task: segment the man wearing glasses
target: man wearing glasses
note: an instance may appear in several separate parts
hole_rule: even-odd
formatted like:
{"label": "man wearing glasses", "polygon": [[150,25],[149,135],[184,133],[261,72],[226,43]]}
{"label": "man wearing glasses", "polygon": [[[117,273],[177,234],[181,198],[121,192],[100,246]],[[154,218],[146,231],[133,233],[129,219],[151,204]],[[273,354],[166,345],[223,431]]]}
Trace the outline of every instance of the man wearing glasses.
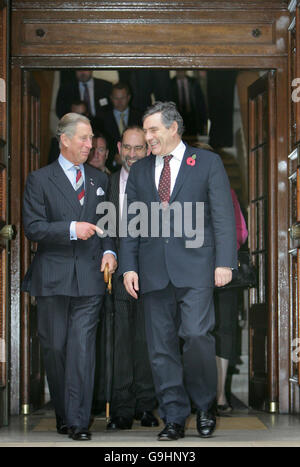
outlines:
{"label": "man wearing glasses", "polygon": [[[145,337],[143,304],[141,299],[137,300],[132,299],[126,291],[122,282],[115,277],[113,285],[115,305],[115,320],[114,367],[112,397],[112,417],[107,427],[108,430],[131,429],[134,419],[140,420],[141,426],[153,427],[158,426],[158,422],[153,413],[156,403],[155,393]],[[118,149],[122,165],[121,171],[111,174],[108,192],[108,200],[114,204],[116,208],[117,217],[122,218],[123,203],[127,180],[130,169],[135,162],[149,155],[143,129],[138,126],[130,126],[123,133],[121,140],[118,144]],[[117,221],[117,230],[116,247],[119,248],[119,224]]]}

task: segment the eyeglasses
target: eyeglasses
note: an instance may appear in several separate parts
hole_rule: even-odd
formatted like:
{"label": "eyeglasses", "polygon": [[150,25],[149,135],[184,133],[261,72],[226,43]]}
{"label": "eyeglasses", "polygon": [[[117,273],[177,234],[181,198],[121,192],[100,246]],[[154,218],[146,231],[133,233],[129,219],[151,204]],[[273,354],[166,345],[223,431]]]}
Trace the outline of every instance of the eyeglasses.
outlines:
{"label": "eyeglasses", "polygon": [[134,152],[140,152],[144,150],[146,146],[145,145],[141,145],[133,146],[126,144],[122,144],[123,149],[125,149],[125,150],[130,152],[133,148]]}

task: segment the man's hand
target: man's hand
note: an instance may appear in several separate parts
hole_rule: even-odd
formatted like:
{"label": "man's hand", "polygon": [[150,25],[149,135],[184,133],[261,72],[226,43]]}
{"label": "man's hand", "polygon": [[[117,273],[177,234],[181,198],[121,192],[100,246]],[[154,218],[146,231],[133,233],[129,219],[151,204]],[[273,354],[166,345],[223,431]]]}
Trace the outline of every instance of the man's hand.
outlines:
{"label": "man's hand", "polygon": [[117,268],[117,263],[116,259],[114,255],[110,253],[107,253],[103,255],[101,265],[101,272],[104,272],[105,267],[106,263],[108,263],[109,269],[109,273],[113,274]]}
{"label": "man's hand", "polygon": [[215,270],[215,284],[217,287],[221,287],[224,286],[229,283],[232,279],[232,272],[231,268],[225,267],[217,267]]}
{"label": "man's hand", "polygon": [[138,295],[137,293],[139,290],[139,281],[138,274],[133,271],[129,271],[131,272],[127,272],[124,276],[123,282],[126,290],[133,298],[138,299]]}
{"label": "man's hand", "polygon": [[97,226],[93,224],[85,222],[76,222],[76,234],[78,239],[85,240],[89,239],[92,236],[97,232],[99,234],[103,234],[103,231]]}

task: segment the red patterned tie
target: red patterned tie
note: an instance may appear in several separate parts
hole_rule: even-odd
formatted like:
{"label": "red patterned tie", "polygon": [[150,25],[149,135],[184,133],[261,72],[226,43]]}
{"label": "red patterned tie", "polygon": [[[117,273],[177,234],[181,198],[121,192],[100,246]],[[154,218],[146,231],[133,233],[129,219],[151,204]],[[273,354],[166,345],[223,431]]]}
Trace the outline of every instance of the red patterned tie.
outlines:
{"label": "red patterned tie", "polygon": [[170,161],[173,156],[172,155],[168,155],[163,157],[164,161],[164,166],[161,173],[159,181],[158,191],[160,199],[162,203],[168,203],[170,199],[170,195],[171,179],[170,164],[169,166]]}
{"label": "red patterned tie", "polygon": [[81,205],[82,206],[84,202],[84,194],[85,196],[84,183],[82,173],[79,166],[74,166],[76,170],[76,183],[75,190],[77,194],[78,199]]}

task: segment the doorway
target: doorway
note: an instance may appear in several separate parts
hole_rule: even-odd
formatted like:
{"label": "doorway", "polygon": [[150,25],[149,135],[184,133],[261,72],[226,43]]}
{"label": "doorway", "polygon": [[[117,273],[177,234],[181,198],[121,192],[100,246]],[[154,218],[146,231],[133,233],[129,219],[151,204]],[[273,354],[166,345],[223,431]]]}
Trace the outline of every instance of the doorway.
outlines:
{"label": "doorway", "polygon": [[[248,87],[266,73],[265,71],[184,69],[186,75],[198,84],[202,92],[206,111],[206,122],[198,133],[187,132],[183,139],[190,144],[210,144],[223,160],[232,187],[237,194],[250,232],[248,180],[248,131],[249,127],[248,108]],[[23,164],[23,179],[24,181],[29,171],[48,163],[51,140],[54,136],[55,127],[58,120],[56,113],[56,99],[61,80],[74,79],[74,70],[65,71],[55,70],[37,70],[33,71],[23,71],[23,104],[25,111],[22,116],[24,157]],[[38,408],[48,400],[47,384],[45,382],[36,334],[35,311],[35,303],[23,294],[21,330],[21,368],[26,370],[21,373],[21,407],[24,414]],[[227,385],[228,398],[232,394],[247,407],[249,403],[249,364],[252,368],[249,356],[249,290],[239,292],[238,319],[236,323],[237,351],[232,357]],[[132,69],[120,70],[124,73],[119,73],[117,69],[94,69],[93,76],[114,83],[120,79],[120,75],[129,76]],[[256,387],[252,387],[251,405],[263,409],[267,407],[267,390],[264,385],[264,391],[258,401]],[[22,267],[23,275],[34,253],[34,246],[24,241],[22,255]],[[167,73],[172,87],[176,75],[176,70],[161,70]],[[157,97],[151,88],[149,98],[152,102]],[[265,370],[263,380],[266,384],[267,375]],[[210,109],[219,106],[219,112]],[[168,93],[168,99],[175,99]],[[251,244],[246,242],[245,249]],[[147,72],[156,71],[148,68]],[[218,93],[213,93],[214,88]],[[128,83],[132,86],[132,81]]]}

